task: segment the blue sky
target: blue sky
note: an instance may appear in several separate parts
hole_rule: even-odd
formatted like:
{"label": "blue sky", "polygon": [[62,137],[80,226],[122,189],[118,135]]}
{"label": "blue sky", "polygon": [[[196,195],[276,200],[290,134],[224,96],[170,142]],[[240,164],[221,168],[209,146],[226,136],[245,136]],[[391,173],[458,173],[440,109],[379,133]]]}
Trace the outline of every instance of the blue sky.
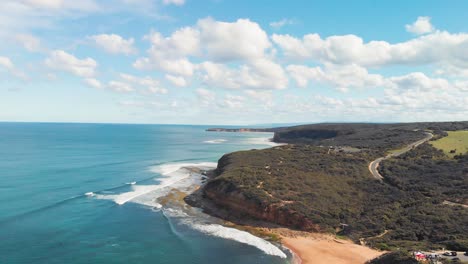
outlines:
{"label": "blue sky", "polygon": [[468,120],[468,24],[466,20],[468,2],[464,1],[384,1],[311,1],[137,0],[5,0],[0,3],[0,54],[0,121],[75,122],[212,124],[236,124],[356,121],[374,122]]}

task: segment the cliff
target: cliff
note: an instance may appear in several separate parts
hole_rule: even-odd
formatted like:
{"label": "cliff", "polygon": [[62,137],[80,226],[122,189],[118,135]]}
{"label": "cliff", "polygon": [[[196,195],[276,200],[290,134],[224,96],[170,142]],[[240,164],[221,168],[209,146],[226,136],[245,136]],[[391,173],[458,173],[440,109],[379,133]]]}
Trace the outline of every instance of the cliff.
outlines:
{"label": "cliff", "polygon": [[241,218],[245,217],[268,222],[301,230],[312,231],[320,231],[319,226],[308,219],[305,215],[284,206],[289,202],[279,201],[271,203],[267,202],[259,196],[253,195],[249,195],[249,192],[245,192],[243,186],[222,177],[223,173],[230,166],[232,161],[229,155],[224,155],[219,161],[217,169],[215,171],[216,175],[214,180],[209,181],[203,188],[203,193],[204,197],[211,200],[218,206],[229,209],[237,218]]}

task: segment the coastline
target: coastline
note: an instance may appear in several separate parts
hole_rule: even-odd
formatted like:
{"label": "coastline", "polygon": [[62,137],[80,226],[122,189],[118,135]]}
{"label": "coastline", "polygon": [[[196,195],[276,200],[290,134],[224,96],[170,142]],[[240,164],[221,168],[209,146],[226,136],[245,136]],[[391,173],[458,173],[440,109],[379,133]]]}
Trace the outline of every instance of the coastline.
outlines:
{"label": "coastline", "polygon": [[[378,251],[365,246],[360,245],[348,240],[338,239],[331,234],[315,233],[294,230],[263,221],[259,221],[249,218],[239,218],[234,216],[226,209],[220,208],[211,201],[203,197],[202,190],[202,186],[198,188],[184,198],[185,203],[192,207],[199,208],[206,214],[217,218],[224,221],[224,225],[233,228],[250,233],[255,236],[262,238],[270,242],[279,243],[290,252],[292,256],[291,263],[296,264],[326,264],[330,263],[343,264],[363,264],[386,253],[382,251]],[[276,146],[285,145],[280,143],[276,145],[271,139],[269,141]],[[213,172],[208,172],[209,178],[213,177]]]}

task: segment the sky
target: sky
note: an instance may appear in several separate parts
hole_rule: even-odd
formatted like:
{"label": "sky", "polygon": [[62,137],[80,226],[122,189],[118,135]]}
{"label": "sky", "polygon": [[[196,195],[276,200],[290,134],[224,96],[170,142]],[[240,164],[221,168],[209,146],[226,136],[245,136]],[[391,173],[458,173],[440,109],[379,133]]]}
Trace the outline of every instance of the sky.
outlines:
{"label": "sky", "polygon": [[29,122],[149,123],[154,124],[224,124],[239,125],[277,123],[459,121],[468,119],[468,1],[459,0],[445,1],[377,1],[363,0],[359,1],[167,0],[1,0],[0,8],[0,121]]}

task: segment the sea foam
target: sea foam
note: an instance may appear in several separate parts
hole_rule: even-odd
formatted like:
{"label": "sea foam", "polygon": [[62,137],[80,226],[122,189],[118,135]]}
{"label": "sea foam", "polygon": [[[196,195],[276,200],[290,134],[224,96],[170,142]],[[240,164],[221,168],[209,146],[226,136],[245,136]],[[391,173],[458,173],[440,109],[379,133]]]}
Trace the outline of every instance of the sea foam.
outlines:
{"label": "sea foam", "polygon": [[245,140],[246,145],[247,144],[258,145],[265,145],[275,147],[273,146],[277,146],[286,145],[283,143],[277,143],[272,141],[272,138],[266,137],[259,137],[255,138],[249,138]]}
{"label": "sea foam", "polygon": [[285,253],[273,244],[261,238],[255,236],[247,232],[217,224],[207,224],[199,217],[193,215],[189,215],[181,210],[170,208],[163,208],[163,214],[170,220],[177,220],[178,223],[185,225],[204,234],[234,241],[255,247],[267,254],[283,258],[287,258]]}
{"label": "sea foam", "polygon": [[227,141],[226,139],[214,139],[212,140],[207,140],[202,142],[204,143],[215,144],[219,144],[223,143]]}
{"label": "sea foam", "polygon": [[192,174],[188,168],[193,167],[199,168],[203,170],[208,170],[216,167],[216,163],[210,162],[202,162],[200,163],[173,163],[156,166],[150,168],[151,171],[162,175],[163,177],[154,179],[159,183],[152,185],[144,185],[130,184],[131,188],[131,191],[118,194],[96,194],[95,197],[101,199],[113,200],[117,204],[122,205],[130,201],[152,207],[160,208],[162,206],[155,202],[156,199],[165,195],[170,188],[187,187],[194,182],[189,179]]}
{"label": "sea foam", "polygon": [[232,228],[231,228],[216,224],[193,224],[192,228],[206,234],[226,239],[234,240],[235,241],[255,247],[259,249],[265,253],[269,255],[277,256],[283,258],[287,258],[286,254],[277,247],[271,243],[265,240],[255,236],[247,232]]}

